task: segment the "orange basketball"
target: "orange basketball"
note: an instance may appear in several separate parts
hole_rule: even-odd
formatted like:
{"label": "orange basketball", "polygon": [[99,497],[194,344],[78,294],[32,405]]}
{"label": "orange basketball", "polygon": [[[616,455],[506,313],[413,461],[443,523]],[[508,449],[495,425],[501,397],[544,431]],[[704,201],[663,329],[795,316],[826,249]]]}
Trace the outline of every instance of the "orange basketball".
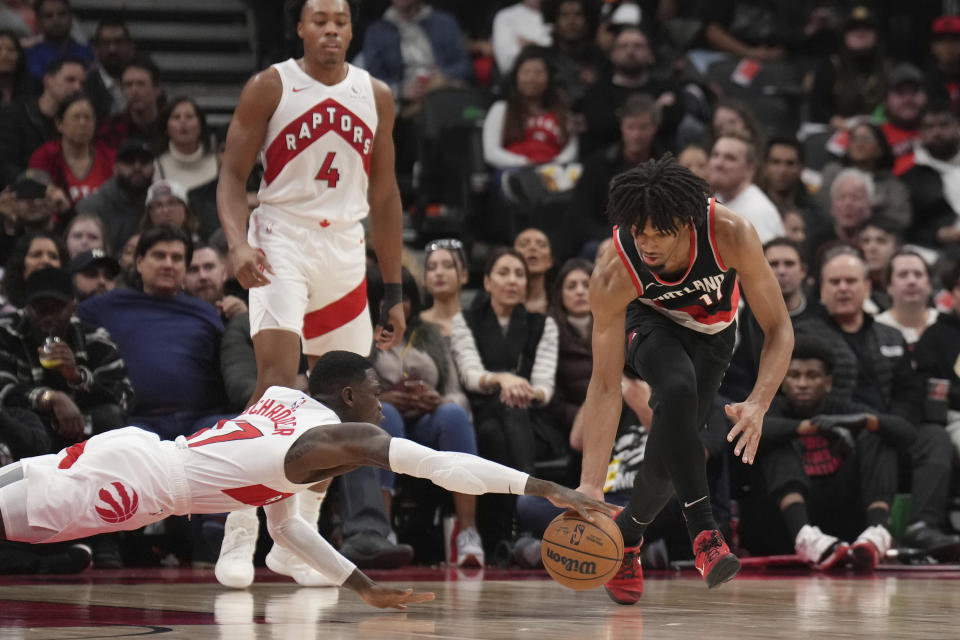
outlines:
{"label": "orange basketball", "polygon": [[576,590],[587,590],[606,584],[617,572],[623,559],[623,540],[620,530],[611,518],[599,512],[594,512],[594,522],[587,521],[573,511],[567,511],[554,519],[547,527],[542,538],[541,555],[544,566],[552,578],[564,586]]}

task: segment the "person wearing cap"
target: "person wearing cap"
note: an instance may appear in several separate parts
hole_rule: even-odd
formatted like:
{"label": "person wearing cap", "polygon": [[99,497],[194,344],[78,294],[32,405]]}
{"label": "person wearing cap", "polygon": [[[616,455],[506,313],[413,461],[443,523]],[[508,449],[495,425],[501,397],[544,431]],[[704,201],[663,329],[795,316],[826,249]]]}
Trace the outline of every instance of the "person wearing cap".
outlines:
{"label": "person wearing cap", "polygon": [[122,143],[117,151],[113,177],[103,183],[97,191],[79,202],[76,208],[79,213],[89,213],[98,215],[104,221],[107,231],[107,246],[113,255],[120,255],[125,242],[136,233],[145,210],[146,196],[154,175],[154,154],[149,144],[142,139],[132,138]]}
{"label": "person wearing cap", "polygon": [[948,99],[955,112],[960,116],[960,15],[943,15],[934,20],[931,29],[930,42],[931,64],[927,67],[928,91],[931,98]]}
{"label": "person wearing cap", "polygon": [[126,410],[133,398],[133,389],[118,349],[105,329],[76,317],[77,304],[70,274],[61,268],[49,267],[33,272],[27,279],[25,285],[26,306],[22,310],[0,321],[0,397],[5,406],[26,408],[35,412],[55,433],[61,444],[77,442],[93,434],[124,426],[126,422]]}
{"label": "person wearing cap", "polygon": [[116,285],[116,280],[121,270],[119,262],[101,249],[93,249],[82,252],[73,258],[71,265],[71,271],[73,282],[79,301],[83,301],[93,296],[112,291]]}
{"label": "person wearing cap", "polygon": [[197,238],[198,221],[188,204],[188,196],[183,186],[173,180],[160,180],[153,183],[149,188],[146,195],[145,212],[141,219],[139,229],[141,233],[145,230],[163,225],[167,225],[182,229],[196,242]]}
{"label": "person wearing cap", "polygon": [[882,103],[886,86],[886,78],[891,69],[891,62],[883,55],[875,13],[865,5],[856,5],[847,13],[843,21],[840,46],[837,52],[822,60],[815,71],[813,85],[810,96],[810,118],[813,122],[828,123],[835,128],[842,128],[848,118],[871,113]]}
{"label": "person wearing cap", "polygon": [[894,67],[889,76],[887,90],[883,106],[883,115],[885,119],[881,127],[894,155],[893,175],[900,177],[911,167],[914,146],[921,134],[920,130],[921,118],[928,102],[925,77],[917,67],[908,63],[901,63]]}

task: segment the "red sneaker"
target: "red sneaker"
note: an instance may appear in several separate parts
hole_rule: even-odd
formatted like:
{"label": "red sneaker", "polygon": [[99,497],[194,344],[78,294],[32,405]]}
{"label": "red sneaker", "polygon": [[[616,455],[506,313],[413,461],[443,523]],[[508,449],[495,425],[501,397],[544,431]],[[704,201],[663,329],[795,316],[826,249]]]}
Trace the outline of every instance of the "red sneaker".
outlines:
{"label": "red sneaker", "polygon": [[643,588],[643,577],[640,556],[641,543],[633,547],[625,547],[621,566],[616,575],[606,583],[604,588],[611,599],[619,604],[630,605],[637,603],[641,599]]}
{"label": "red sneaker", "polygon": [[741,564],[737,557],[731,552],[718,530],[704,530],[694,539],[693,546],[696,555],[695,560],[695,566],[710,589],[734,578],[741,568]]}

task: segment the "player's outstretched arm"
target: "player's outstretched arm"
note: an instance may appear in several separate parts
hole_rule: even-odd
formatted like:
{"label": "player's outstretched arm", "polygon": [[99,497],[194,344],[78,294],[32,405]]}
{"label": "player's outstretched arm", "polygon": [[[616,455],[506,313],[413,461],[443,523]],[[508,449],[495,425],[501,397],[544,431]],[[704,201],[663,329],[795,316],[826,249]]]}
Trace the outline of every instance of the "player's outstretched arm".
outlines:
{"label": "player's outstretched arm", "polygon": [[435,599],[434,593],[415,593],[413,589],[396,589],[379,585],[373,581],[342,555],[299,515],[294,501],[283,500],[264,507],[269,533],[275,542],[292,551],[310,566],[335,582],[358,593],[363,600],[374,607],[406,609],[406,605]]}
{"label": "player's outstretched arm", "polygon": [[749,465],[754,462],[761,435],[763,418],[787,371],[794,342],[793,328],[777,281],[765,257],[758,235],[750,223],[724,207],[717,205],[715,225],[720,256],[728,267],[736,269],[746,298],[764,334],[764,341],[759,362],[757,380],[746,401],[725,406],[725,411],[734,424],[728,435],[728,441],[735,443],[734,453]]}

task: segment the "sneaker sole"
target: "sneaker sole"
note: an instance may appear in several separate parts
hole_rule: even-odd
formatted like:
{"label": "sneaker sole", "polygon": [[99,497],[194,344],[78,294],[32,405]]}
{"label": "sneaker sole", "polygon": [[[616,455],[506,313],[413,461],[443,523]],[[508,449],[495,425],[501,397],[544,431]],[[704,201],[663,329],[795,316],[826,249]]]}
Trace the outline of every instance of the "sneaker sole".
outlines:
{"label": "sneaker sole", "polygon": [[456,564],[457,567],[481,567],[484,565],[479,558],[474,554],[469,554],[461,558]]}
{"label": "sneaker sole", "polygon": [[611,589],[605,586],[604,589],[607,594],[611,600],[618,604],[623,605],[633,605],[637,603],[641,599],[642,593],[635,596],[631,596],[630,599],[623,599],[616,596]]}
{"label": "sneaker sole", "polygon": [[741,564],[738,558],[734,554],[730,553],[719,560],[704,578],[708,588],[713,588],[731,580],[737,575],[741,568]]}
{"label": "sneaker sole", "polygon": [[862,571],[873,571],[876,567],[879,561],[879,556],[872,544],[866,543],[858,545],[856,544],[851,547],[851,559],[854,569]]}
{"label": "sneaker sole", "polygon": [[815,564],[814,568],[823,571],[828,571],[836,567],[840,561],[846,558],[850,553],[850,546],[845,543],[839,543],[836,546],[832,554],[827,559]]}

